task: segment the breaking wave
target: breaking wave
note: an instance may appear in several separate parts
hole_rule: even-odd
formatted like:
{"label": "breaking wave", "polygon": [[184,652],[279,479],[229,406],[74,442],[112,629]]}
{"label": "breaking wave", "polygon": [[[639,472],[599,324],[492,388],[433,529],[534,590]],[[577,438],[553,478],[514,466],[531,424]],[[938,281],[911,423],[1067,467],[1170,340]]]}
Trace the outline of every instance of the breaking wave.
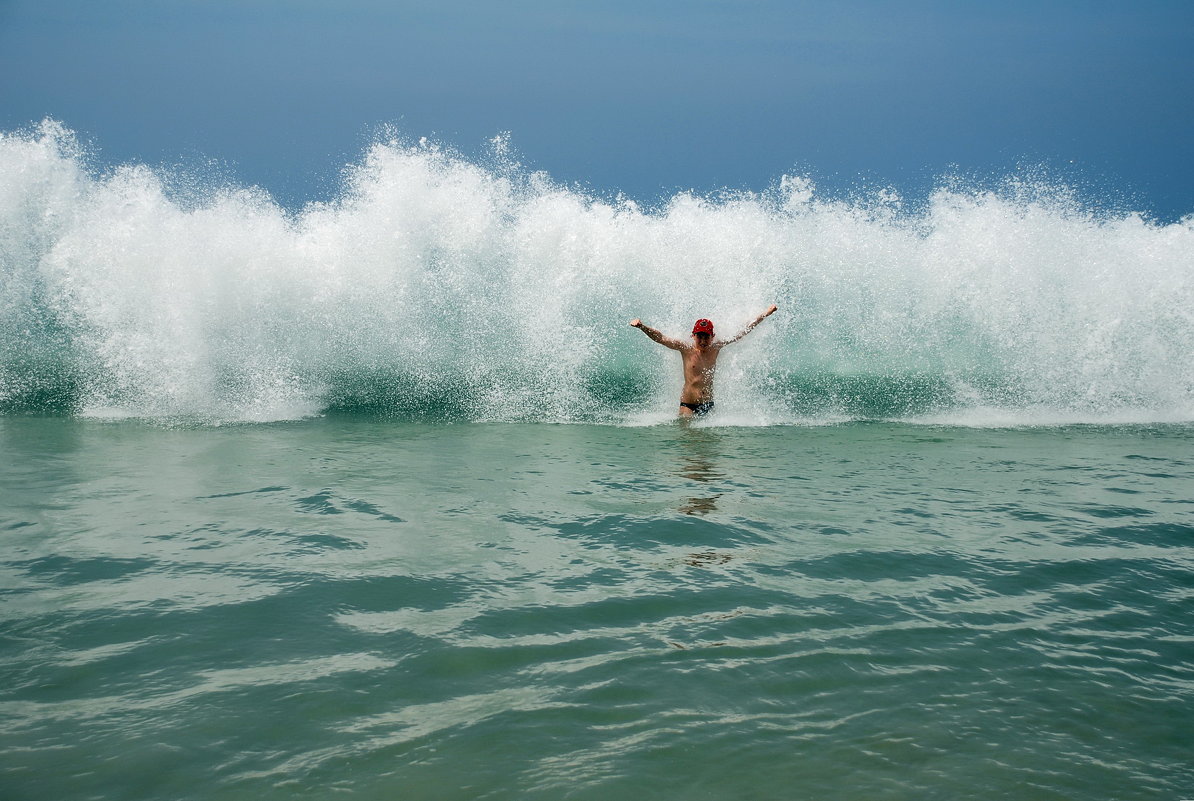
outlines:
{"label": "breaking wave", "polygon": [[337,411],[369,412],[410,419],[654,422],[671,418],[680,387],[677,358],[625,324],[634,316],[679,336],[700,316],[732,331],[774,301],[781,310],[723,356],[718,395],[723,423],[760,424],[863,418],[988,422],[1189,421],[1194,415],[1194,216],[1163,226],[1136,214],[1099,212],[1083,205],[1067,187],[1011,177],[994,190],[945,181],[923,205],[911,208],[892,190],[852,200],[821,197],[808,178],[786,175],[763,193],[679,194],[653,209],[564,187],[510,159],[500,138],[480,164],[431,143],[382,137],[346,172],[338,199],[288,212],[260,189],[217,187],[137,164],[99,171],[67,128],[48,120],[33,130],[0,135],[0,412],[74,414],[208,422],[281,420]]}

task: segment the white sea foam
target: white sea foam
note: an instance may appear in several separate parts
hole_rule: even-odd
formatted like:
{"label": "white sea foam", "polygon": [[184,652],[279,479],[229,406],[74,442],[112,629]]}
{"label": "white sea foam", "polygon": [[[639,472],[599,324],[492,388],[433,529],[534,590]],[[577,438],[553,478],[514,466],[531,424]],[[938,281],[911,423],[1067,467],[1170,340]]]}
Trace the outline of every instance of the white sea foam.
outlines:
{"label": "white sea foam", "polygon": [[1065,188],[1010,180],[996,191],[946,185],[912,211],[890,190],[853,202],[820,197],[808,178],[784,176],[769,193],[704,198],[682,193],[656,209],[582,194],[504,160],[500,140],[491,163],[475,164],[426,142],[379,141],[349,170],[338,200],[289,213],[258,189],[211,189],[135,164],[98,174],[66,128],[48,121],[34,130],[0,137],[0,401],[10,406],[68,393],[79,413],[210,420],[274,420],[314,414],[330,406],[363,405],[402,415],[444,408],[472,419],[641,421],[670,416],[679,389],[676,358],[625,325],[632,316],[681,336],[696,317],[710,317],[728,334],[774,301],[781,311],[723,357],[718,400],[726,421],[774,424],[858,416],[942,419],[1190,420],[1194,411],[1194,217],[1162,226],[1132,214],[1104,215],[1082,207]]}

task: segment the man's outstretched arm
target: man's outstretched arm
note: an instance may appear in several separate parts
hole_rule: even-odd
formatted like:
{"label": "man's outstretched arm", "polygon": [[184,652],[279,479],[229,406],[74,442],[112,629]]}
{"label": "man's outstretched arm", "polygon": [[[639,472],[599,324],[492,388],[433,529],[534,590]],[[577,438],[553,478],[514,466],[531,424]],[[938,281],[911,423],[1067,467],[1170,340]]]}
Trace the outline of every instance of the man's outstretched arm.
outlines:
{"label": "man's outstretched arm", "polygon": [[642,323],[641,320],[637,318],[629,322],[631,326],[639,329],[651,339],[669,348],[677,350],[682,350],[686,348],[686,343],[666,336],[656,329],[650,327]]}
{"label": "man's outstretched arm", "polygon": [[737,334],[731,338],[723,341],[719,344],[726,345],[735,342],[741,339],[753,330],[761,322],[777,310],[777,306],[773,303],[769,308],[760,315]]}

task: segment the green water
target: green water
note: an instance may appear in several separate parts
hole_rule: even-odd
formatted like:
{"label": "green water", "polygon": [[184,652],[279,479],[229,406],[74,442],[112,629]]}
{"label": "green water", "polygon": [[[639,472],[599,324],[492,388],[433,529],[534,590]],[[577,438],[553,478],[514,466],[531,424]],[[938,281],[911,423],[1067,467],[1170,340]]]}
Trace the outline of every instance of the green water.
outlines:
{"label": "green water", "polygon": [[651,799],[1174,799],[1194,797],[1189,729],[1194,713],[1194,435],[1190,425],[990,429],[863,423],[824,426],[726,427],[401,423],[357,415],[287,423],[181,428],[61,418],[0,418],[0,799],[613,799],[624,793]]}

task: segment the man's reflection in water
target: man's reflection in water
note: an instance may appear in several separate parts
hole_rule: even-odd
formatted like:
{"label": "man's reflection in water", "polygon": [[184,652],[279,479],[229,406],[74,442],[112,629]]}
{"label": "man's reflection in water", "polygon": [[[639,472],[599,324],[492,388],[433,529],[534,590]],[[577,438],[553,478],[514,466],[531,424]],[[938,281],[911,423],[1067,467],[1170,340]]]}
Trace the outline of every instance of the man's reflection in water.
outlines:
{"label": "man's reflection in water", "polygon": [[[680,448],[679,475],[686,479],[703,484],[711,484],[720,481],[726,477],[719,466],[721,459],[720,447],[722,436],[717,431],[705,428],[687,427],[679,438]],[[723,493],[705,493],[684,499],[678,509],[685,515],[704,516],[717,510],[717,502]],[[730,562],[731,554],[708,549],[703,551],[691,553],[678,561],[693,567],[707,568]]]}
{"label": "man's reflection in water", "polygon": [[[718,467],[719,447],[721,435],[712,429],[704,428],[686,427],[679,439],[680,449],[680,475],[690,480],[703,483],[720,481],[725,476]],[[714,493],[685,499],[678,510],[684,514],[702,516],[717,510],[716,502],[722,493]]]}
{"label": "man's reflection in water", "polygon": [[716,510],[716,501],[721,495],[714,495],[707,497],[694,497],[686,499],[679,507],[679,511],[686,515],[704,516]]}

